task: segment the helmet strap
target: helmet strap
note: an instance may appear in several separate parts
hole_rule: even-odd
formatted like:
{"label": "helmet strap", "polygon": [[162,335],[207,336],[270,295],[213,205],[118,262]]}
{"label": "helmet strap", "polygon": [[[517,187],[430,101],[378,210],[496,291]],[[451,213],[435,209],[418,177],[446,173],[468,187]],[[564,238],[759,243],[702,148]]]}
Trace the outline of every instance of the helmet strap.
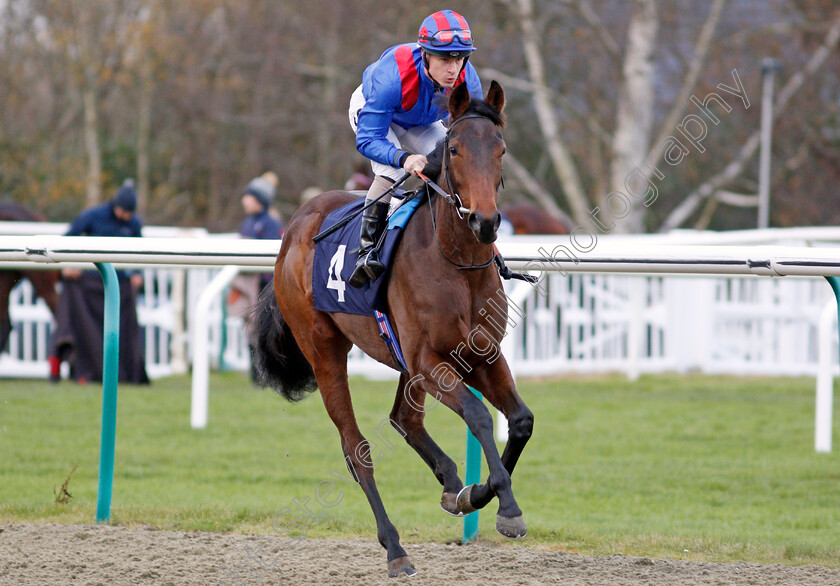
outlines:
{"label": "helmet strap", "polygon": [[460,74],[463,73],[464,69],[465,69],[470,57],[469,53],[464,59],[461,69],[459,73],[459,78],[460,76]]}
{"label": "helmet strap", "polygon": [[443,86],[438,83],[431,74],[429,69],[429,65],[428,54],[424,49],[421,49],[422,57],[426,74],[428,78],[432,81],[435,93],[436,92],[444,90]]}

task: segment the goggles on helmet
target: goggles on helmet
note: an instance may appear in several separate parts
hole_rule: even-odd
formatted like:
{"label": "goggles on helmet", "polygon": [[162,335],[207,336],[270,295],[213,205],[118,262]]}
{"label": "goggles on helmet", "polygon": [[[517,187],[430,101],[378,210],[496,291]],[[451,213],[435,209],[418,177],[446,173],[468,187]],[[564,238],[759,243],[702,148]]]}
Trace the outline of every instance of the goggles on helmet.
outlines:
{"label": "goggles on helmet", "polygon": [[471,30],[467,29],[448,29],[446,30],[440,30],[429,36],[421,35],[418,40],[422,43],[428,43],[433,47],[445,47],[451,45],[454,39],[458,39],[461,44],[467,46],[472,46]]}

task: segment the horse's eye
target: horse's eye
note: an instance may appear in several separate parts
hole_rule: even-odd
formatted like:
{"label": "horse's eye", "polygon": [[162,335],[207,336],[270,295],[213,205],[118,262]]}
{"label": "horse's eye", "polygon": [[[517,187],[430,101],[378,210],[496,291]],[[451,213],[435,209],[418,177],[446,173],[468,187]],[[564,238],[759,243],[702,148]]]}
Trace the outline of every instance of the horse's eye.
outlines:
{"label": "horse's eye", "polygon": [[450,155],[455,156],[458,154],[458,151],[456,147],[454,146],[450,146],[448,150],[449,150]]}

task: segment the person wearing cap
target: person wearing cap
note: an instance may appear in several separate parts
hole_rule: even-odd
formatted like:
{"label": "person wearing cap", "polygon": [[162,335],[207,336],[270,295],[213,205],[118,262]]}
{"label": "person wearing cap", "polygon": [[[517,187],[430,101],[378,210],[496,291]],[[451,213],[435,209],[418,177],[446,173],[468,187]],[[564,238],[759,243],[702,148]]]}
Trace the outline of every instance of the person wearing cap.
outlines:
{"label": "person wearing cap", "polygon": [[[51,345],[50,377],[54,382],[60,378],[60,363],[65,360],[71,363],[71,378],[80,382],[102,381],[104,298],[104,286],[98,271],[83,271],[73,268],[64,268],[62,272],[63,285],[56,316],[56,328]],[[142,222],[136,214],[137,198],[133,179],[126,179],[113,198],[106,203],[84,210],[71,223],[65,236],[142,237]],[[136,312],[137,294],[143,282],[142,272],[118,270],[117,274],[120,291],[120,353],[119,378],[120,382],[149,383],[145,367],[145,354]]]}
{"label": "person wearing cap", "polygon": [[[133,179],[126,179],[112,199],[104,204],[90,208],[84,211],[72,221],[65,236],[103,236],[138,237],[142,236],[142,221],[135,214],[137,203],[137,197]],[[130,279],[132,286],[139,288],[142,284],[142,274],[136,271],[129,272],[118,271],[118,277]],[[82,273],[77,269],[65,269],[61,272],[65,278],[77,278]]]}
{"label": "person wearing cap", "polygon": [[[247,216],[240,228],[240,234],[243,238],[260,239],[278,239],[282,237],[283,225],[270,211],[271,203],[275,195],[278,179],[274,173],[269,171],[249,182],[243,192],[241,199],[242,207]],[[271,274],[264,274],[261,279],[260,290],[271,280]]]}
{"label": "person wearing cap", "polygon": [[66,235],[71,236],[83,235],[90,236],[117,236],[140,237],[142,230],[142,222],[135,214],[137,203],[137,196],[132,179],[127,178],[111,200],[101,205],[90,208],[84,211],[72,221]]}
{"label": "person wearing cap", "polygon": [[247,216],[240,229],[240,233],[244,238],[265,239],[276,239],[281,238],[283,230],[282,224],[270,211],[271,203],[275,195],[278,182],[277,176],[272,172],[267,172],[248,183],[242,194],[241,202],[243,209]]}
{"label": "person wearing cap", "polygon": [[465,18],[453,10],[441,10],[426,17],[419,28],[417,42],[391,47],[364,71],[362,83],[351,96],[349,112],[350,123],[356,135],[356,149],[372,163],[374,178],[366,196],[366,204],[385,194],[379,201],[366,209],[362,216],[359,256],[354,271],[348,282],[355,287],[361,287],[369,280],[374,281],[386,269],[379,260],[375,247],[390,201],[389,189],[406,172],[415,175],[423,170],[427,162],[426,157],[445,136],[446,128],[442,122],[449,117],[444,98],[459,84],[466,83],[471,96],[483,96],[479,76],[468,60],[474,48],[471,30]]}
{"label": "person wearing cap", "polygon": [[[283,225],[270,211],[271,203],[275,195],[279,178],[272,172],[268,172],[250,181],[243,191],[241,198],[242,208],[247,216],[240,228],[240,236],[244,238],[259,239],[280,239],[283,233]],[[259,294],[272,280],[272,273],[240,273],[231,282],[227,300],[229,315],[243,318],[247,326],[250,319],[251,309],[256,302]],[[250,327],[246,327],[248,334],[248,345],[252,356],[256,343],[255,335]],[[251,381],[256,381],[255,363],[251,360]]]}

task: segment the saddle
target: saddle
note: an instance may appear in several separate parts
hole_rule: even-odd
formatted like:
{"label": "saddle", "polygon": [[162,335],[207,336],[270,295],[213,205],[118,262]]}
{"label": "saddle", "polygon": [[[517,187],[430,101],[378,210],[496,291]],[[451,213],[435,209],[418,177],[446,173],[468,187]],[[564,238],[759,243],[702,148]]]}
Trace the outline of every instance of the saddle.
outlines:
{"label": "saddle", "polygon": [[[316,243],[312,277],[314,306],[316,310],[347,313],[369,316],[375,316],[375,311],[384,311],[386,306],[385,296],[393,258],[405,227],[416,210],[424,200],[418,196],[409,198],[390,214],[379,247],[380,260],[387,266],[386,272],[375,281],[357,289],[346,284],[355,266],[359,244],[361,216],[357,215],[354,219]],[[326,232],[349,215],[358,213],[366,201],[363,197],[348,203],[329,214],[322,225],[322,233]]]}

